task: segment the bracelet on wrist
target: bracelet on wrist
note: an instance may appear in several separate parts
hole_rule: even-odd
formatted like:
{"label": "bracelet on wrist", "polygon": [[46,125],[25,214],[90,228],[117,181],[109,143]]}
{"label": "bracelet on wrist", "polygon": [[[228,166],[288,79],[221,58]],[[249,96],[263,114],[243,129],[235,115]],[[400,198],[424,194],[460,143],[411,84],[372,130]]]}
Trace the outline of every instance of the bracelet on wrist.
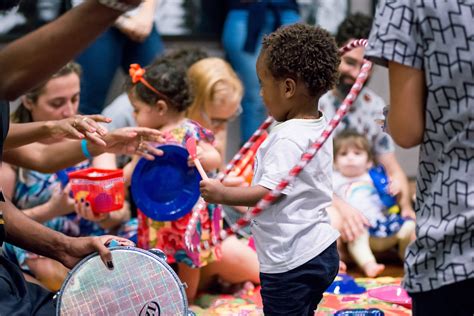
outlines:
{"label": "bracelet on wrist", "polygon": [[132,10],[138,7],[137,5],[131,5],[119,0],[97,0],[98,2],[99,3],[104,6],[121,12],[127,12]]}
{"label": "bracelet on wrist", "polygon": [[92,160],[93,157],[92,156],[89,151],[87,147],[87,141],[86,139],[82,139],[81,142],[81,149],[83,154],[88,160]]}

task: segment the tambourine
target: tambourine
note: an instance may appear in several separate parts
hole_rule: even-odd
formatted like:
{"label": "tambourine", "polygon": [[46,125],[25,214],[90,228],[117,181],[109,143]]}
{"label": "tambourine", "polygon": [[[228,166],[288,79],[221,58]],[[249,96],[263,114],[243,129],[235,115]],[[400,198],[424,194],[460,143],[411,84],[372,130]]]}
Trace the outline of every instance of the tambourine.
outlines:
{"label": "tambourine", "polygon": [[156,249],[147,251],[133,247],[116,246],[110,248],[113,257],[114,269],[109,271],[101,260],[98,254],[92,254],[85,258],[70,271],[57,296],[56,315],[136,315],[165,316],[178,315],[193,316],[193,312],[189,311],[184,287],[176,274],[166,262],[166,257],[164,253]]}

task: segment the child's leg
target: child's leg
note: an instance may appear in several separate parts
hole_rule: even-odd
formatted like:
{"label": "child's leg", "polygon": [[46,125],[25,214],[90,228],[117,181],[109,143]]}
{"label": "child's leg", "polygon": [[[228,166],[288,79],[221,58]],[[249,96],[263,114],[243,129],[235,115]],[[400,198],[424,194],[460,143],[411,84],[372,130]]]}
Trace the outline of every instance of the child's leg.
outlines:
{"label": "child's leg", "polygon": [[260,273],[261,289],[261,293],[265,315],[295,315],[302,316],[307,315],[313,316],[318,304],[322,298],[322,294],[332,282],[337,274],[339,258],[336,247],[336,243],[334,243],[317,256],[304,264],[292,270],[282,273],[271,274],[265,273]]}
{"label": "child's leg", "polygon": [[383,264],[378,264],[372,252],[371,248],[369,244],[369,235],[367,231],[366,231],[353,241],[348,243],[348,250],[354,259],[357,264],[364,272],[368,277],[374,277],[382,273],[385,267]]}
{"label": "child's leg", "polygon": [[415,234],[415,230],[416,226],[415,221],[410,220],[406,220],[408,221],[405,221],[396,235],[398,242],[398,252],[401,259],[404,260],[405,253],[406,249],[410,242],[414,241],[415,237],[416,238]]}
{"label": "child's leg", "polygon": [[196,296],[199,283],[200,273],[200,268],[192,268],[187,265],[183,263],[178,263],[178,275],[181,281],[187,285],[185,290],[188,301],[188,304],[192,304]]}

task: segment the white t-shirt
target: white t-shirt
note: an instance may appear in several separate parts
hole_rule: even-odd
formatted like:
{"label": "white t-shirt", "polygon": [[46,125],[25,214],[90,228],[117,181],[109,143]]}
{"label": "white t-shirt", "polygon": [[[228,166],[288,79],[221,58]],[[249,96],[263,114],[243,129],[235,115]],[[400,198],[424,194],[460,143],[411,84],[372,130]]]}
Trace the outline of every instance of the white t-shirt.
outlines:
{"label": "white t-shirt", "polygon": [[358,177],[346,177],[336,171],[333,173],[333,182],[334,192],[345,201],[358,210],[367,218],[371,226],[376,226],[377,221],[385,221],[385,216],[383,212],[385,208],[369,174],[365,173]]}
{"label": "white t-shirt", "polygon": [[[332,202],[332,168],[333,160],[332,137],[322,147],[313,159],[302,171],[295,181],[283,191],[284,195],[275,203],[258,215],[251,223],[251,228],[254,238],[260,264],[260,271],[264,273],[283,273],[298,267],[320,254],[338,238],[339,233],[331,227],[326,209]],[[294,119],[279,123],[273,128],[268,137],[257,151],[255,162],[255,172],[252,185],[260,185],[271,190],[275,188],[280,181],[300,160],[301,156],[306,150],[322,133],[327,123],[324,116],[317,120],[301,119]]]}

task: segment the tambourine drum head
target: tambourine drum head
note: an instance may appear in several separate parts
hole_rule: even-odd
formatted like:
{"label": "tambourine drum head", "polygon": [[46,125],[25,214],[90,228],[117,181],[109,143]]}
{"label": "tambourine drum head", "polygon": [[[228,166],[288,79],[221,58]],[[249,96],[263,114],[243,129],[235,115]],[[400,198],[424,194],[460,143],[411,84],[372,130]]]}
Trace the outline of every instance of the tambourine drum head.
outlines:
{"label": "tambourine drum head", "polygon": [[184,290],[176,275],[167,264],[146,252],[133,249],[114,249],[112,253],[114,265],[114,270],[108,270],[97,255],[85,259],[71,271],[59,294],[57,310],[59,315],[152,315],[156,316],[185,315],[187,311],[187,305]]}

